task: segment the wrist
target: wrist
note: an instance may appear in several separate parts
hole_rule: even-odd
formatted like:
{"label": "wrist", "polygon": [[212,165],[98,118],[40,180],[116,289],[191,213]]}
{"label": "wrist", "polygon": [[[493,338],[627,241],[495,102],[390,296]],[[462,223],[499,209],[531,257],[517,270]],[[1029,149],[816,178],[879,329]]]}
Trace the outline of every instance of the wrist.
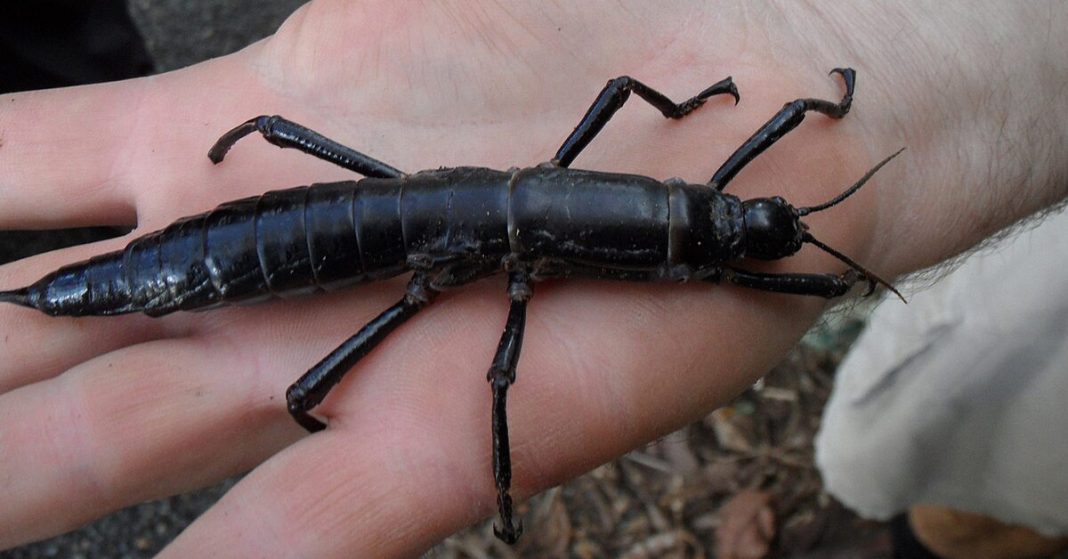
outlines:
{"label": "wrist", "polygon": [[887,170],[877,191],[876,232],[870,252],[889,273],[909,272],[952,257],[999,230],[1064,198],[1068,192],[1068,167],[1061,147],[1068,141],[1068,98],[1061,93],[1068,78],[1068,63],[1062,55],[1068,50],[1068,10],[1059,5],[993,3],[964,11],[951,7],[935,7],[920,13],[908,6],[886,5],[868,19],[848,20],[848,14],[825,14],[832,27],[843,30],[838,35],[843,52],[857,52],[867,64],[858,64],[858,71],[867,70],[869,89],[864,89],[863,126],[870,135],[869,146],[879,154],[907,145],[903,166]]}

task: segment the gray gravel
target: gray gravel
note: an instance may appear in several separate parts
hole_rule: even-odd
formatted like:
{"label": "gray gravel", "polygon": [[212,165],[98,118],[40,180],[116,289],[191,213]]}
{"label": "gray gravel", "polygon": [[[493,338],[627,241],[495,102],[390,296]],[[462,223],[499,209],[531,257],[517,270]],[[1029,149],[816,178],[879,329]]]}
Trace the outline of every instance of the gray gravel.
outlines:
{"label": "gray gravel", "polygon": [[272,33],[288,15],[306,1],[299,0],[128,0],[131,15],[141,30],[148,50],[154,59],[159,71],[172,70],[236,51]]}
{"label": "gray gravel", "polygon": [[[231,53],[272,33],[289,14],[305,0],[129,0],[130,13],[141,31],[158,70],[165,71],[190,65],[203,60]],[[76,531],[48,540],[0,552],[0,559],[85,558],[124,558],[135,559],[152,557],[231,487],[236,480],[230,480],[214,487],[197,492],[130,507],[100,519]]]}

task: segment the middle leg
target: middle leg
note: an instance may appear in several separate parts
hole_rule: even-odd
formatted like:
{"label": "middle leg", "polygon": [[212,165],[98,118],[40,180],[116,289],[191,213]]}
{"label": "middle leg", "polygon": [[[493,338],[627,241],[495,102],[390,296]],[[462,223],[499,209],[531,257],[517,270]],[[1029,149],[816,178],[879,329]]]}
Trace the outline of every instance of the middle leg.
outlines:
{"label": "middle leg", "polygon": [[714,84],[695,96],[681,103],[676,104],[663,94],[628,76],[621,76],[608,82],[577,126],[560,147],[553,159],[560,167],[567,167],[601,130],[611,118],[622,106],[633,92],[659,110],[667,118],[680,119],[702,105],[708,98],[718,94],[731,94],[737,104],[739,97],[738,91],[730,76]]}
{"label": "middle leg", "polygon": [[486,378],[491,384],[493,397],[491,422],[492,438],[492,468],[498,496],[498,510],[501,523],[493,526],[495,535],[504,542],[511,544],[516,542],[522,533],[522,522],[514,519],[513,502],[509,493],[511,482],[511,469],[509,439],[506,412],[506,400],[507,390],[514,381],[524,333],[527,302],[533,293],[527,272],[512,272],[509,277],[509,294],[511,305],[505,328]]}

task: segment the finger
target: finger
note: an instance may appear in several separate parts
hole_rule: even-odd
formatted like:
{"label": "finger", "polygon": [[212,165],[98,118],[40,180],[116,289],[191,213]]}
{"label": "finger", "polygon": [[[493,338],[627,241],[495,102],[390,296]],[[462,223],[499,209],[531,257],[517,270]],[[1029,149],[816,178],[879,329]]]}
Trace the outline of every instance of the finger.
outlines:
{"label": "finger", "polygon": [[[381,281],[379,285],[362,287],[357,294],[350,291],[336,295],[301,298],[289,305],[276,301],[269,305],[239,306],[206,313],[177,313],[160,318],[151,318],[138,313],[119,316],[89,317],[52,317],[36,310],[9,304],[0,304],[0,393],[57,375],[81,362],[131,344],[174,336],[231,334],[235,332],[245,335],[247,344],[266,343],[289,345],[291,340],[275,336],[270,342],[258,342],[252,338],[255,328],[278,321],[307,323],[305,331],[323,332],[325,340],[333,340],[332,336],[345,336],[348,328],[352,328],[352,314],[379,312],[387,304],[382,297],[397,297],[403,288]],[[128,237],[40,255],[0,267],[0,289],[11,289],[30,284],[56,268],[124,247]],[[304,363],[288,372],[302,371],[322,355],[316,355],[310,363]],[[241,323],[235,330],[233,324],[246,319],[256,327]],[[340,334],[327,330],[341,324]],[[323,354],[331,349],[323,346]]]}
{"label": "finger", "polygon": [[[288,154],[295,165],[279,166],[273,150],[260,149],[241,156],[247,165],[215,167],[206,158],[207,150],[228,127],[249,116],[273,109],[285,110],[285,104],[260,87],[246,60],[253,56],[254,47],[241,54],[198,65],[195,70],[112,83],[0,96],[0,219],[0,229],[38,229],[96,225],[161,225],[188,212],[203,210],[225,200],[270,189],[307,183],[309,168],[320,170],[319,179],[351,175],[324,163]],[[270,178],[259,185],[235,176]],[[219,90],[243,90],[242,95],[219,95]],[[254,169],[259,172],[239,174],[241,170]]]}
{"label": "finger", "polygon": [[175,540],[159,557],[190,557],[211,549],[228,557],[415,557],[463,525],[489,512],[493,485],[485,478],[489,463],[471,453],[459,454],[445,452],[447,440],[434,440],[437,430],[398,439],[394,429],[382,429],[381,421],[394,422],[395,415],[347,432],[326,432],[287,449],[283,454],[252,472]]}
{"label": "finger", "polygon": [[60,228],[84,225],[131,224],[136,222],[133,204],[116,176],[122,170],[116,158],[125,146],[135,112],[131,111],[145,91],[144,79],[107,84],[12,94],[0,96],[0,229]]}
{"label": "finger", "polygon": [[280,388],[271,384],[255,361],[197,340],[152,341],[105,355],[72,369],[59,378],[20,388],[0,397],[0,479],[4,480],[4,506],[0,508],[0,549],[69,530],[111,510],[146,500],[194,489],[249,469],[301,434],[285,415]]}
{"label": "finger", "polygon": [[250,468],[303,432],[285,412],[284,388],[348,333],[338,333],[338,322],[366,322],[403,288],[386,282],[381,289],[367,288],[357,298],[329,296],[186,317],[200,323],[194,338],[156,340],[104,354],[72,368],[59,377],[14,390],[0,397],[0,479],[9,480],[10,498],[0,512],[0,548],[66,530],[115,508],[203,486]]}
{"label": "finger", "polygon": [[[83,318],[53,317],[33,309],[21,307],[11,304],[0,304],[0,393],[43,379],[50,378],[75,365],[91,358],[128,345],[162,337],[174,323],[149,318],[140,314],[115,317],[87,317]],[[28,285],[56,269],[124,246],[129,238],[119,238],[42,254],[0,267],[0,289],[11,289]]]}
{"label": "finger", "polygon": [[[401,328],[363,361],[316,412],[330,419],[330,429],[296,445],[254,471],[225,496],[223,501],[190,527],[162,556],[193,556],[226,540],[225,553],[235,557],[278,555],[328,557],[382,557],[411,556],[456,529],[458,520],[443,515],[412,513],[414,507],[432,508],[446,501],[455,502],[468,518],[477,518],[492,500],[487,432],[467,427],[488,425],[488,393],[483,373],[494,344],[493,333],[503,322],[506,305],[491,304],[503,302],[501,285],[478,285],[454,297],[444,297]],[[258,518],[254,525],[240,526],[250,518]],[[472,335],[457,338],[458,330]]]}
{"label": "finger", "polygon": [[[244,479],[225,498],[183,533],[163,556],[194,556],[222,548],[230,556],[258,556],[282,550],[293,556],[338,557],[364,556],[389,557],[414,556],[446,535],[492,512],[495,496],[490,463],[490,400],[485,375],[504,316],[503,296],[500,311],[469,314],[471,300],[464,294],[442,305],[409,324],[402,343],[376,355],[375,363],[362,363],[328,400],[330,428],[280,453]],[[518,381],[509,396],[515,495],[525,496],[559,482],[679,426],[740,390],[799,334],[805,321],[796,319],[797,307],[784,311],[779,299],[756,305],[731,296],[709,297],[702,286],[677,293],[629,286],[611,290],[590,284],[560,290],[542,289],[533,301]],[[709,316],[738,316],[744,308],[753,323],[729,324]],[[745,339],[766,341],[756,352],[735,351]],[[772,325],[779,333],[768,341]],[[413,342],[441,339],[439,344]]]}

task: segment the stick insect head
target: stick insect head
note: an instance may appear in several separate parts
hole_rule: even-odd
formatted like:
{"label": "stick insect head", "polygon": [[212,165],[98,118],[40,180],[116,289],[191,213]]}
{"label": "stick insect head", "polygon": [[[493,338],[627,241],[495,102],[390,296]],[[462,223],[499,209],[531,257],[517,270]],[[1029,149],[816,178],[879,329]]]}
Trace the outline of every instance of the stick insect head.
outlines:
{"label": "stick insect head", "polygon": [[746,256],[769,260],[782,258],[794,254],[806,243],[811,244],[846,264],[869,282],[869,295],[877,285],[882,285],[904,300],[900,293],[890,284],[852,259],[818,240],[808,232],[809,227],[801,221],[801,217],[828,209],[840,203],[855,193],[881,168],[905,149],[902,148],[877,164],[854,184],[832,199],[816,206],[795,208],[780,197],[751,199],[743,202],[747,249]]}

